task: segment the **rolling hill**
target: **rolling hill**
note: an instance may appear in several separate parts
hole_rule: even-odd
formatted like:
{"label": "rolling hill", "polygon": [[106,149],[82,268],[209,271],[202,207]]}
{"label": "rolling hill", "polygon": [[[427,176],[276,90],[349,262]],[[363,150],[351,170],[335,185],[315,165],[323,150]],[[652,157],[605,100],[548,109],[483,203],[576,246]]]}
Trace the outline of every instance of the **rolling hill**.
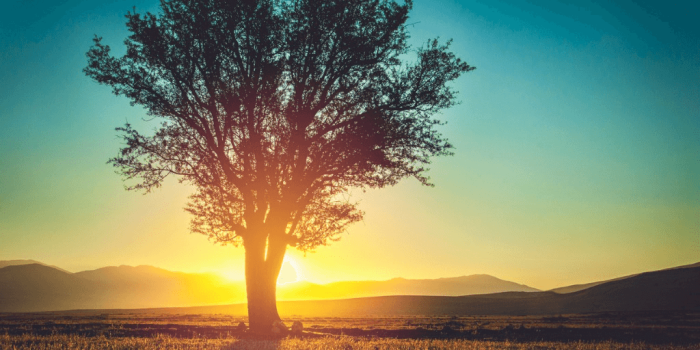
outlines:
{"label": "rolling hill", "polygon": [[20,260],[8,260],[0,261],[0,268],[2,268],[8,266],[26,265],[31,264],[38,264],[50,267],[66,273],[72,273],[68,271],[60,268],[56,266],[52,265],[45,264],[38,261],[33,260],[29,259],[22,259]]}
{"label": "rolling hill", "polygon": [[218,304],[244,301],[244,292],[239,285],[228,283],[216,275],[206,274],[189,274],[172,272],[147,266],[132,267],[128,266],[110,267],[71,274],[40,264],[6,266],[0,269],[0,312],[23,312],[77,309],[169,307]]}
{"label": "rolling hill", "polygon": [[502,280],[492,276],[482,274],[449,278],[429,279],[412,279],[396,278],[384,281],[347,281],[324,284],[315,284],[303,281],[294,283],[289,283],[278,287],[278,300],[340,299],[394,295],[422,295],[445,296],[455,296],[493,293],[514,291],[521,292],[534,292],[539,290],[524,285]]}
{"label": "rolling hill", "polygon": [[[330,317],[396,316],[419,315],[550,315],[596,313],[602,312],[671,311],[700,312],[700,267],[685,268],[644,273],[622,280],[607,282],[578,292],[559,294],[551,291],[539,292],[511,292],[454,297],[440,296],[389,296],[331,300],[284,301],[277,302],[281,316]],[[246,304],[183,308],[127,310],[112,310],[117,312],[144,313],[213,314],[224,313],[238,315],[246,315]],[[76,311],[83,313],[92,311]]]}
{"label": "rolling hill", "polygon": [[281,314],[307,316],[346,316],[379,315],[385,316],[398,315],[545,315],[629,311],[700,311],[700,267],[685,268],[644,273],[626,279],[604,283],[578,292],[563,294],[551,292],[512,292],[454,297],[414,296],[394,296],[325,301],[280,302],[278,307]]}
{"label": "rolling hill", "polygon": [[[230,282],[217,275],[204,273],[200,274],[177,272],[170,271],[150,266],[129,266],[124,265],[116,267],[106,267],[94,270],[78,272],[73,275],[79,278],[108,287],[107,297],[111,305],[138,305],[128,307],[183,306],[220,304],[245,301],[245,289],[243,284]],[[125,306],[115,306],[121,309]]]}
{"label": "rolling hill", "polygon": [[76,277],[69,273],[39,264],[30,264],[26,265],[13,265],[0,268],[0,311],[10,312],[15,311],[31,311],[54,310],[77,308],[87,305],[95,307],[103,307],[107,305],[99,302],[100,296],[108,290],[102,286]]}
{"label": "rolling hill", "polygon": [[[216,305],[246,302],[244,282],[232,282],[213,274],[193,274],[170,271],[149,266],[129,266],[107,267],[94,270],[71,273],[40,264],[31,264],[0,267],[0,312],[20,312],[77,309],[102,309],[180,307],[199,305]],[[415,280],[398,278],[386,281],[361,281],[339,282],[322,285],[305,282],[296,282],[278,286],[278,300],[336,299],[391,295],[465,295],[512,291],[538,291],[532,288],[486,275],[474,275],[450,278]]]}
{"label": "rolling hill", "polygon": [[[583,284],[579,284],[556,288],[549,291],[561,294],[571,293],[590,288],[604,283],[626,279],[632,277],[640,275],[638,274],[634,274],[632,275],[624,276],[613,279],[603,281],[599,281]],[[661,271],[686,268],[693,267],[700,267],[700,262],[697,263],[686,265],[659,270]]]}
{"label": "rolling hill", "polygon": [[[638,274],[609,281],[598,282],[587,288],[566,293],[551,291],[540,292],[532,288],[486,275],[477,275],[427,280],[394,279],[386,281],[365,281],[339,282],[322,285],[300,282],[279,286],[278,308],[282,314],[309,316],[412,315],[534,315],[623,311],[675,310],[688,311],[700,311],[700,263],[676,268]],[[212,274],[192,274],[169,271],[149,266],[121,266],[71,273],[41,264],[10,265],[0,268],[0,312],[26,312],[80,309],[144,309],[139,312],[158,308],[158,312],[197,313],[224,313],[245,314],[245,289],[242,282],[231,282]]]}

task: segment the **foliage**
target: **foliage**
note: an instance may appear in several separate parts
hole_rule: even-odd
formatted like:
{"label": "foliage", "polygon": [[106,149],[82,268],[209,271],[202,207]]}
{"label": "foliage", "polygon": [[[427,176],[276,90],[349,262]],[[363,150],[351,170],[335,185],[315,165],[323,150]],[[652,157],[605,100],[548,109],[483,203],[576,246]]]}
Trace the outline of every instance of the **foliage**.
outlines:
{"label": "foliage", "polygon": [[251,237],[283,240],[305,252],[336,238],[348,225],[361,219],[363,213],[347,198],[351,188],[379,188],[395,184],[403,178],[412,177],[429,186],[425,172],[431,156],[448,155],[452,146],[436,131],[441,122],[432,118],[435,113],[454,104],[454,92],[447,84],[472,68],[448,50],[449,45],[433,40],[416,50],[417,60],[408,64],[403,60],[411,51],[407,43],[406,21],[412,2],[401,5],[389,0],[297,0],[291,1],[163,0],[162,15],[127,13],[126,55],[114,58],[98,36],[87,54],[89,63],[84,72],[95,81],[112,87],[114,94],[125,96],[163,121],[151,136],[140,133],[127,124],[120,129],[126,145],[111,162],[126,179],[138,180],[127,189],[149,191],[160,186],[166,177],[174,174],[197,189],[186,209],[193,215],[191,230],[204,234],[220,244],[237,244]]}

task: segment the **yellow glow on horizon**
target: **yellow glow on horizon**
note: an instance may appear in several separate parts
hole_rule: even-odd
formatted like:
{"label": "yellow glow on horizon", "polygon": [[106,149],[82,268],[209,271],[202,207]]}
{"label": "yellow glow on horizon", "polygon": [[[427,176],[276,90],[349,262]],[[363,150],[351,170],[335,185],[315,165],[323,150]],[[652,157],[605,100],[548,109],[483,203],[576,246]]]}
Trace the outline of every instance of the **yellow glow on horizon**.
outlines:
{"label": "yellow glow on horizon", "polygon": [[233,282],[241,281],[242,280],[240,272],[237,270],[221,270],[217,271],[218,275],[227,280]]}
{"label": "yellow glow on horizon", "polygon": [[[286,256],[284,259],[277,282],[278,285],[283,285],[297,282],[305,280],[305,277],[300,263],[293,256]],[[237,268],[232,269],[220,269],[215,273],[230,282],[241,282],[245,280],[244,274],[241,274],[241,269]]]}
{"label": "yellow glow on horizon", "polygon": [[283,263],[277,282],[278,285],[285,285],[285,284],[298,282],[304,280],[304,277],[300,265],[297,260],[290,256],[285,256]]}

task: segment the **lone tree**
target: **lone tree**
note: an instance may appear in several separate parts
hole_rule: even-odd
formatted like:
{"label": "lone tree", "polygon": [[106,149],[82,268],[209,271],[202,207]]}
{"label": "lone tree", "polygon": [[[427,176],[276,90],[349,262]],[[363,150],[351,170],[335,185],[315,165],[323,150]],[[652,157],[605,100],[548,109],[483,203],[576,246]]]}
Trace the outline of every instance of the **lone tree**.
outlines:
{"label": "lone tree", "polygon": [[431,185],[424,173],[431,156],[449,155],[451,146],[435,128],[442,123],[431,117],[437,112],[454,104],[454,92],[446,84],[473,69],[435,39],[413,51],[418,57],[409,63],[401,62],[409,52],[406,22],[412,1],[401,4],[388,0],[161,0],[162,14],[127,13],[128,38],[124,57],[114,57],[98,36],[89,51],[85,74],[99,83],[111,86],[115,95],[123,95],[163,121],[154,133],[145,136],[127,124],[119,129],[126,144],[110,162],[126,180],[137,179],[126,189],[149,192],[171,174],[197,189],[186,208],[192,214],[191,231],[204,234],[216,243],[243,245],[250,330],[267,333],[274,322],[280,320],[276,306],[276,282],[288,245],[304,251],[335,241],[348,225],[361,219],[363,214],[347,197],[351,188],[379,188],[395,184],[404,177],[413,177],[425,185]]}

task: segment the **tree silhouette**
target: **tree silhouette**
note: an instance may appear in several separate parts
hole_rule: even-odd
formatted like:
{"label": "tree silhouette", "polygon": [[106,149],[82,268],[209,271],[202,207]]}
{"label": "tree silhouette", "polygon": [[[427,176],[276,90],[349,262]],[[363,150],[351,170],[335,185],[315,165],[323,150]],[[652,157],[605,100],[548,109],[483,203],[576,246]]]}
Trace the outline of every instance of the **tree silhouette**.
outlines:
{"label": "tree silhouette", "polygon": [[140,133],[127,124],[119,129],[126,144],[111,162],[126,180],[135,179],[127,189],[149,191],[160,186],[167,175],[173,175],[197,189],[186,208],[192,215],[191,230],[222,244],[242,245],[245,250],[245,270],[250,328],[265,333],[279,318],[276,307],[276,281],[288,245],[304,251],[335,241],[348,225],[361,219],[363,214],[347,196],[351,188],[379,188],[395,184],[402,178],[413,177],[426,185],[431,185],[424,173],[431,156],[449,155],[451,146],[434,127],[442,123],[432,118],[435,113],[454,104],[454,92],[446,84],[474,68],[454,56],[446,45],[433,40],[413,51],[418,57],[409,63],[402,62],[411,51],[407,43],[406,21],[412,4],[383,0],[170,0],[162,0],[162,14],[128,12],[126,16],[129,34],[124,57],[114,57],[98,36],[87,54],[86,75],[139,105],[163,122],[150,136]]}

